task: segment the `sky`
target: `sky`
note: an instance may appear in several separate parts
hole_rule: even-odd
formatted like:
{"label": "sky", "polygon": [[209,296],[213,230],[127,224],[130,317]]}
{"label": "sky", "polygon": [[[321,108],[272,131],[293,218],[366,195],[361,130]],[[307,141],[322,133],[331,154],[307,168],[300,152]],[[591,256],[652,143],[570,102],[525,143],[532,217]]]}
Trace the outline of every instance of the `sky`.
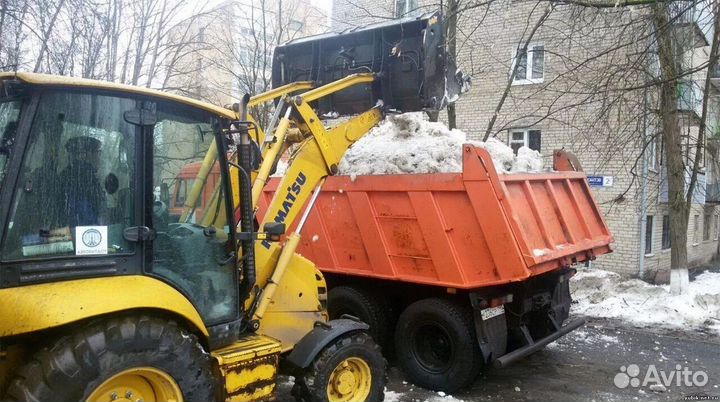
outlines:
{"label": "sky", "polygon": [[[186,6],[182,8],[178,16],[184,18],[191,16],[198,11],[198,8],[205,10],[209,10],[228,0],[201,0],[196,2],[189,2]],[[310,0],[310,3],[324,11],[329,19],[330,15],[332,4],[332,0]]]}
{"label": "sky", "polygon": [[[332,0],[310,0],[311,4],[322,9],[328,14],[330,13],[332,2]],[[208,0],[201,3],[207,4],[206,8],[211,8],[218,5],[222,3],[227,0]]]}

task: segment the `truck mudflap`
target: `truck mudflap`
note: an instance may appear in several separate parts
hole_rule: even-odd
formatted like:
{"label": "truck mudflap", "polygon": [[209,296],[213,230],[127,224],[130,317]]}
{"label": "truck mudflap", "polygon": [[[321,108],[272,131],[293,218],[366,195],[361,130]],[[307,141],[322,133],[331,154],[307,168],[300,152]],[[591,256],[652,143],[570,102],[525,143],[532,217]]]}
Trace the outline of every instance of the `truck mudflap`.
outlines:
{"label": "truck mudflap", "polygon": [[534,340],[525,326],[520,327],[525,339],[526,345],[514,350],[511,352],[501,356],[493,361],[493,365],[498,368],[503,368],[543,348],[554,341],[574,330],[585,324],[585,319],[576,319],[561,327],[556,324],[556,331],[538,340]]}

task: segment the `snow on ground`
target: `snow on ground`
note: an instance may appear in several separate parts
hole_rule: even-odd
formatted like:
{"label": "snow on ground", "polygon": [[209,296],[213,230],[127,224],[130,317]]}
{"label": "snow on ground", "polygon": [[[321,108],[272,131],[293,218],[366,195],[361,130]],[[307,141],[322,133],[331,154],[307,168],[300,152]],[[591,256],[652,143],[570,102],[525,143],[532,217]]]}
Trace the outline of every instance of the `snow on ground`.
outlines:
{"label": "snow on ground", "polygon": [[465,132],[456,129],[450,130],[443,123],[426,121],[423,113],[408,113],[400,115],[392,115],[353,145],[345,155],[339,166],[340,174],[355,176],[362,175],[425,173],[460,172],[462,168],[462,144],[469,143],[484,148],[491,154],[497,173],[522,172],[538,172],[543,170],[543,160],[539,153],[524,147],[520,149],[517,158],[510,147],[495,138],[491,138],[486,142],[468,140]]}
{"label": "snow on ground", "polygon": [[[465,402],[462,400],[454,397],[443,392],[437,392],[435,396],[428,397],[422,400],[424,402]],[[406,395],[405,393],[392,391],[385,389],[384,396],[384,402],[401,402]],[[415,401],[421,401],[418,399],[412,399]]]}
{"label": "snow on ground", "polygon": [[639,327],[659,327],[671,329],[708,329],[720,335],[720,273],[706,272],[699,275],[690,283],[688,295],[671,295],[669,285],[652,285],[638,279],[624,279],[616,273],[595,269],[582,269],[571,279],[571,289],[573,298],[576,302],[572,307],[572,313],[586,316],[617,319],[627,322]]}

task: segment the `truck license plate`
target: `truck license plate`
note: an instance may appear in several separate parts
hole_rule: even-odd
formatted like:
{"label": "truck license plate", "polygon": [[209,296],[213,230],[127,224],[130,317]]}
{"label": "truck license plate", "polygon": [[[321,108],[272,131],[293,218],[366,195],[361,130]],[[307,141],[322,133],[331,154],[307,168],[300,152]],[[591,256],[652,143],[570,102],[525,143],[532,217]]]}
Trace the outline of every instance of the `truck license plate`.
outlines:
{"label": "truck license plate", "polygon": [[504,314],[504,305],[503,305],[496,307],[488,308],[481,310],[481,315],[483,320],[488,320],[499,315]]}

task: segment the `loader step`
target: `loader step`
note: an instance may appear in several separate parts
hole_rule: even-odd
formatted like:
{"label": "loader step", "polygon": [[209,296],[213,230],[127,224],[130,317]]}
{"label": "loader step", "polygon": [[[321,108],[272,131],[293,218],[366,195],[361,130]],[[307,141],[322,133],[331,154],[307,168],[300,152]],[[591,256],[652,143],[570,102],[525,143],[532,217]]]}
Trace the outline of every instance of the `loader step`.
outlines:
{"label": "loader step", "polygon": [[217,363],[219,372],[222,377],[224,385],[224,400],[237,402],[262,400],[271,397],[275,390],[281,346],[281,342],[270,337],[259,335],[250,335],[224,348],[214,351],[212,355]]}

